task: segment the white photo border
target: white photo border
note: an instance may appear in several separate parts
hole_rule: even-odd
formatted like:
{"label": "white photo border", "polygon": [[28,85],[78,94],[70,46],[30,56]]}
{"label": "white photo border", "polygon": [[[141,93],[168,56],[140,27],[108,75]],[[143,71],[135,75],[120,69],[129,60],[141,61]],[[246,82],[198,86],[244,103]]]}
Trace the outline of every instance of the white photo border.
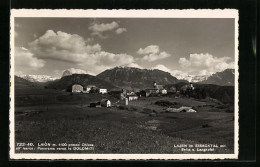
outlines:
{"label": "white photo border", "polygon": [[[55,10],[45,9],[38,10],[34,9],[12,9],[10,19],[10,91],[10,101],[9,122],[10,120],[9,128],[10,132],[9,139],[9,147],[10,145],[9,155],[10,159],[27,159],[33,160],[37,159],[48,160],[58,160],[62,159],[73,160],[119,160],[147,160],[151,159],[162,160],[183,160],[194,159],[192,160],[203,159],[213,160],[220,159],[238,159],[239,149],[239,125],[238,121],[239,115],[239,108],[238,104],[239,100],[238,79],[239,76],[238,71],[238,53],[238,24],[239,14],[237,9],[204,9],[196,10],[192,9],[182,10],[175,10],[177,9],[169,10],[154,9],[148,10],[99,10],[73,10],[59,9]],[[15,128],[14,115],[15,111],[14,86],[14,73],[15,69],[14,62],[14,20],[19,17],[31,17],[38,18],[36,17],[77,18],[152,18],[235,18],[235,49],[235,98],[234,103],[235,101],[234,131],[234,154],[91,154],[51,153],[15,153]]]}

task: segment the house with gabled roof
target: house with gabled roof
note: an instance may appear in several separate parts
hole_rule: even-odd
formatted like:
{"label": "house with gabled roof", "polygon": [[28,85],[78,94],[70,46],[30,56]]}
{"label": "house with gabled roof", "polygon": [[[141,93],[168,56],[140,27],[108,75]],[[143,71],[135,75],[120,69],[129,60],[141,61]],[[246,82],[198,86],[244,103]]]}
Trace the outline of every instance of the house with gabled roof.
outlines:
{"label": "house with gabled roof", "polygon": [[79,84],[73,84],[72,87],[72,92],[75,93],[79,93],[83,92],[83,86]]}

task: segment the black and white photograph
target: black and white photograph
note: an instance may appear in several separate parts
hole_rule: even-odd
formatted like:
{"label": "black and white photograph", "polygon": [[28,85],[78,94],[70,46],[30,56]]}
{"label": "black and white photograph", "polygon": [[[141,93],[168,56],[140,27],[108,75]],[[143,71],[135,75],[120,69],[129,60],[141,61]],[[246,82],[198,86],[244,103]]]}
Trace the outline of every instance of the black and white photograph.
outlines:
{"label": "black and white photograph", "polygon": [[238,89],[238,11],[230,9],[218,10],[68,10],[21,10],[11,10],[11,52],[10,123],[10,159],[17,159],[238,159],[238,130],[239,126]]}

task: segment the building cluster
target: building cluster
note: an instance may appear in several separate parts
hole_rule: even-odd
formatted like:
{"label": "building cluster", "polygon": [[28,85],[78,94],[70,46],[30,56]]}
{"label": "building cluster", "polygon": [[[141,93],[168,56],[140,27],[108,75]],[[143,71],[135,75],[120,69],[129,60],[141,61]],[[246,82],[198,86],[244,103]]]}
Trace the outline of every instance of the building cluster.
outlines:
{"label": "building cluster", "polygon": [[183,94],[185,94],[194,90],[195,88],[192,83],[185,85],[180,88],[180,92]]}
{"label": "building cluster", "polygon": [[73,86],[72,84],[72,93],[99,93],[103,94],[108,93],[107,89],[105,88],[99,88],[94,85],[88,85],[85,87],[81,86],[83,85],[78,84],[74,84]]}
{"label": "building cluster", "polygon": [[143,93],[142,96],[147,96],[146,97],[150,96],[154,94],[167,94],[167,91],[168,90],[164,89],[163,85],[159,85],[155,82],[153,82],[153,87],[152,88],[148,88],[144,90],[145,95]]}
{"label": "building cluster", "polygon": [[[160,95],[158,94],[164,95],[168,93],[178,93],[180,92],[185,94],[186,93],[190,91],[194,90],[193,84],[192,83],[185,85],[180,88],[180,90],[177,90],[175,86],[169,87],[167,91],[163,86],[164,85],[159,85],[155,82],[153,82],[153,87],[151,88],[147,88],[138,92],[128,91],[126,89],[122,89],[116,88],[112,89],[108,92],[106,88],[99,88],[94,85],[88,85],[85,87],[79,84],[76,84],[72,85],[72,93],[95,93],[106,94],[108,93],[113,96],[121,100],[124,100],[126,106],[127,104],[128,106],[128,102],[138,100],[139,97],[144,96],[142,97],[147,97],[155,95]],[[95,103],[91,103],[89,107],[111,107],[111,101],[107,99],[102,99],[101,101]]]}
{"label": "building cluster", "polygon": [[112,89],[110,92],[109,90],[109,94],[114,96],[115,97],[121,99],[119,100],[123,100],[128,99],[126,100],[131,101],[138,100],[138,96],[136,92],[128,91],[125,89]]}
{"label": "building cluster", "polygon": [[90,103],[90,107],[111,107],[111,101],[107,99],[102,99],[101,101],[94,103]]}

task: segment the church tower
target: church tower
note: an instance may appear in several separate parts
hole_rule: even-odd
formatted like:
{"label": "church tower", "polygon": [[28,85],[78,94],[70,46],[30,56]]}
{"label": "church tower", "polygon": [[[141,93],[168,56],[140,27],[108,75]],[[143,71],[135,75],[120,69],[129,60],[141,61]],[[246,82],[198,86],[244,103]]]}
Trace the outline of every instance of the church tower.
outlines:
{"label": "church tower", "polygon": [[154,86],[152,87],[157,88],[157,84],[154,80],[153,85]]}

